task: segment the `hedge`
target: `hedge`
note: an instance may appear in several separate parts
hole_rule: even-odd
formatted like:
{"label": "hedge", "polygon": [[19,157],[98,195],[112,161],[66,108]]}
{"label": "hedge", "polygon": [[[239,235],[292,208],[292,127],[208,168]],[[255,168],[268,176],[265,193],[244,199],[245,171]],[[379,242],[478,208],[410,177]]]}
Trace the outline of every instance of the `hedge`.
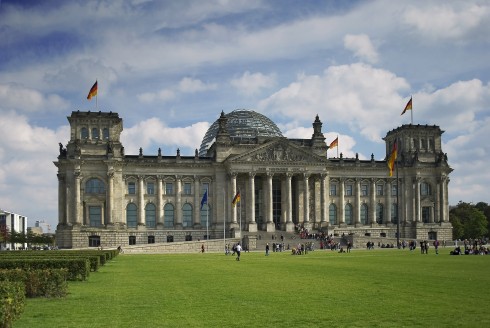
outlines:
{"label": "hedge", "polygon": [[0,281],[0,328],[8,328],[12,327],[12,322],[18,319],[24,310],[25,306],[25,288],[22,282]]}
{"label": "hedge", "polygon": [[68,271],[67,279],[72,281],[77,280],[85,281],[88,277],[90,272],[90,261],[86,258],[71,258],[59,259],[55,258],[47,259],[35,259],[31,258],[27,259],[19,258],[20,259],[10,258],[3,258],[0,262],[0,269],[12,269],[19,268],[27,270],[32,269],[55,269],[66,268]]}
{"label": "hedge", "polygon": [[68,269],[52,269],[32,270],[14,269],[8,270],[4,269],[0,269],[0,281],[5,281],[5,280],[22,282],[24,284],[26,297],[30,298],[37,297],[63,297],[67,295],[68,285],[67,283]]}

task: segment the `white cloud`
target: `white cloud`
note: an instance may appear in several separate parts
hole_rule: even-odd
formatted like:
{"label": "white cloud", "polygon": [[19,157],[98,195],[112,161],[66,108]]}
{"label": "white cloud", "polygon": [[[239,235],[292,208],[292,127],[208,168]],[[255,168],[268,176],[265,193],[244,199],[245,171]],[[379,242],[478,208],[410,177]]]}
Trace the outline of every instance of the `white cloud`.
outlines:
{"label": "white cloud", "polygon": [[208,91],[217,89],[217,84],[209,84],[205,83],[198,79],[188,78],[190,77],[186,77],[181,79],[177,86],[171,88],[163,89],[157,92],[149,92],[138,94],[137,97],[141,102],[145,103],[149,103],[157,101],[162,102],[166,102],[178,98],[180,94],[189,93],[195,93]]}
{"label": "white cloud", "polygon": [[[181,148],[181,155],[189,154],[189,150],[193,150],[200,145],[203,137],[209,127],[209,123],[205,122],[199,122],[186,127],[169,127],[158,118],[151,118],[140,122],[136,125],[126,129],[122,132],[121,139],[127,154],[138,154],[140,146],[143,148],[143,154],[148,155],[156,155],[158,148],[173,148],[174,152],[166,155],[176,155],[176,148]],[[156,147],[153,149],[147,149],[150,147]]]}
{"label": "white cloud", "polygon": [[299,75],[296,81],[278,91],[269,97],[260,102],[259,107],[265,111],[277,112],[300,121],[306,122],[312,120],[317,113],[327,113],[319,116],[327,116],[330,122],[348,124],[352,131],[358,131],[371,141],[380,142],[381,135],[393,127],[393,120],[399,116],[398,108],[402,108],[403,99],[398,93],[409,89],[408,83],[403,79],[386,70],[374,68],[368,65],[358,63],[350,65],[332,66],[325,70],[323,75]]}
{"label": "white cloud", "polygon": [[140,94],[137,95],[137,97],[141,102],[148,103],[156,101],[165,102],[172,100],[176,97],[175,92],[171,90],[165,89],[163,89],[159,91],[154,93],[149,92]]}
{"label": "white cloud", "polygon": [[189,78],[190,77],[184,77],[179,83],[178,90],[183,93],[193,93],[206,91],[211,90],[216,90],[217,88],[217,84],[207,84],[201,81],[201,80]]}
{"label": "white cloud", "polygon": [[49,221],[55,227],[58,218],[52,214],[57,212],[57,181],[56,174],[57,170],[53,163],[59,153],[58,143],[70,134],[68,126],[62,126],[56,131],[30,125],[25,116],[19,115],[12,111],[3,111],[0,127],[2,134],[0,141],[0,207],[28,216],[29,226],[33,225],[32,220],[43,218]]}
{"label": "white cloud", "polygon": [[485,85],[478,79],[466,81],[458,81],[444,88],[439,89],[432,92],[420,92],[413,95],[413,113],[415,118],[419,121],[437,124],[450,133],[465,133],[475,131],[478,127],[480,123],[476,117],[480,114],[489,115],[490,113],[488,106],[490,102],[490,84]]}
{"label": "white cloud", "polygon": [[476,28],[484,21],[489,19],[490,11],[487,6],[473,3],[469,1],[460,1],[462,2],[449,4],[445,3],[434,6],[430,5],[418,6],[414,6],[407,9],[403,16],[406,23],[416,28],[419,33],[425,37],[429,37],[433,39],[441,38],[446,39],[460,39]]}
{"label": "white cloud", "polygon": [[378,54],[370,39],[366,34],[362,34],[354,35],[349,34],[344,37],[344,45],[346,49],[353,51],[355,57],[366,61],[370,63],[376,63],[378,60]]}
{"label": "white cloud", "polygon": [[273,87],[276,83],[276,78],[274,74],[265,75],[259,72],[255,73],[250,73],[249,71],[245,71],[241,77],[237,78],[231,80],[230,83],[238,92],[247,95],[253,95],[258,93],[263,89],[267,89]]}
{"label": "white cloud", "polygon": [[55,94],[51,94],[45,95],[36,90],[24,87],[17,84],[9,83],[11,84],[0,84],[0,105],[6,109],[14,109],[23,112],[54,111],[63,110],[69,108],[69,103],[61,97]]}

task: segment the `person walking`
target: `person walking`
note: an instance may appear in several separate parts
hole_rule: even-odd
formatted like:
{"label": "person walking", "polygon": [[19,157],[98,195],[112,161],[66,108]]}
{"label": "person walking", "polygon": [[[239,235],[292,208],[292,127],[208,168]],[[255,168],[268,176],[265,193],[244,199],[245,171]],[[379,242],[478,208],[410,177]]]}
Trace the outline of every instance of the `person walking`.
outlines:
{"label": "person walking", "polygon": [[269,256],[269,245],[267,242],[265,249],[265,253],[266,251],[265,255],[268,256]]}
{"label": "person walking", "polygon": [[433,244],[434,246],[436,255],[438,255],[438,253],[439,241],[436,239]]}
{"label": "person walking", "polygon": [[240,244],[239,242],[236,246],[236,251],[237,255],[236,260],[239,261],[240,261],[240,257],[242,249],[241,245]]}

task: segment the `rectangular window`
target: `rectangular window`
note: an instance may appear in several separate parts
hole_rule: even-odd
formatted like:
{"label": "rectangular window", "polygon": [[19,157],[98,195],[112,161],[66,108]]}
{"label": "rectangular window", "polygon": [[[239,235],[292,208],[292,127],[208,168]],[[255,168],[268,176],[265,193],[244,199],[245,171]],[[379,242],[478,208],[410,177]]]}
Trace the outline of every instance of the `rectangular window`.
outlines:
{"label": "rectangular window", "polygon": [[136,245],[136,236],[129,236],[129,240],[128,241],[129,245]]}
{"label": "rectangular window", "polygon": [[352,196],[353,194],[353,185],[352,185],[349,184],[345,186],[345,196]]}
{"label": "rectangular window", "polygon": [[333,184],[331,184],[330,187],[330,196],[336,196],[337,185]]}
{"label": "rectangular window", "polygon": [[172,195],[174,194],[173,187],[173,183],[166,183],[165,186],[165,194],[168,195]]}
{"label": "rectangular window", "polygon": [[128,182],[128,194],[136,194],[136,186],[135,182]]}
{"label": "rectangular window", "polygon": [[422,207],[422,219],[423,223],[430,223],[430,207]]}
{"label": "rectangular window", "polygon": [[148,238],[148,244],[154,244],[155,242],[155,236],[149,235]]}
{"label": "rectangular window", "polygon": [[381,184],[377,184],[376,187],[376,195],[379,196],[383,196],[384,192],[383,193],[384,187],[385,186]]}
{"label": "rectangular window", "polygon": [[397,189],[398,191],[397,185],[393,184],[395,185],[392,185],[392,196],[397,196]]}
{"label": "rectangular window", "polygon": [[147,194],[152,195],[155,193],[154,183],[152,182],[148,182],[147,185]]}
{"label": "rectangular window", "polygon": [[205,192],[208,191],[208,197],[209,195],[209,183],[203,183],[202,186],[202,194],[203,196]]}
{"label": "rectangular window", "polygon": [[89,216],[90,226],[93,227],[98,227],[102,225],[101,216],[101,207],[99,206],[89,206]]}
{"label": "rectangular window", "polygon": [[191,183],[184,183],[184,194],[187,195],[191,195]]}
{"label": "rectangular window", "polygon": [[368,185],[361,185],[361,195],[364,196],[368,196]]}

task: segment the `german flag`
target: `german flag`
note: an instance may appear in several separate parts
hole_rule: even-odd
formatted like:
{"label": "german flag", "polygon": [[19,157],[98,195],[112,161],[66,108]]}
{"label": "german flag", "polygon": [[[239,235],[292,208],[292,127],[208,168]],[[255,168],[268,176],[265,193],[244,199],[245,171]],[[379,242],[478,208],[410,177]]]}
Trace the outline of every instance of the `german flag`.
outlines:
{"label": "german flag", "polygon": [[412,110],[412,96],[406,105],[402,113],[400,114],[402,115],[408,110]]}
{"label": "german flag", "polygon": [[393,149],[389,158],[387,162],[387,165],[389,169],[389,174],[390,178],[393,174],[393,171],[395,166],[395,162],[397,157],[397,143],[396,140],[393,146]]}
{"label": "german flag", "polygon": [[331,142],[328,148],[330,149],[334,147],[338,146],[338,136],[336,139]]}
{"label": "german flag", "polygon": [[235,206],[236,206],[237,203],[240,202],[240,192],[238,191],[234,197],[232,201],[232,205]]}
{"label": "german flag", "polygon": [[96,81],[90,90],[87,97],[88,100],[91,100],[91,98],[97,95],[98,87],[97,81]]}

